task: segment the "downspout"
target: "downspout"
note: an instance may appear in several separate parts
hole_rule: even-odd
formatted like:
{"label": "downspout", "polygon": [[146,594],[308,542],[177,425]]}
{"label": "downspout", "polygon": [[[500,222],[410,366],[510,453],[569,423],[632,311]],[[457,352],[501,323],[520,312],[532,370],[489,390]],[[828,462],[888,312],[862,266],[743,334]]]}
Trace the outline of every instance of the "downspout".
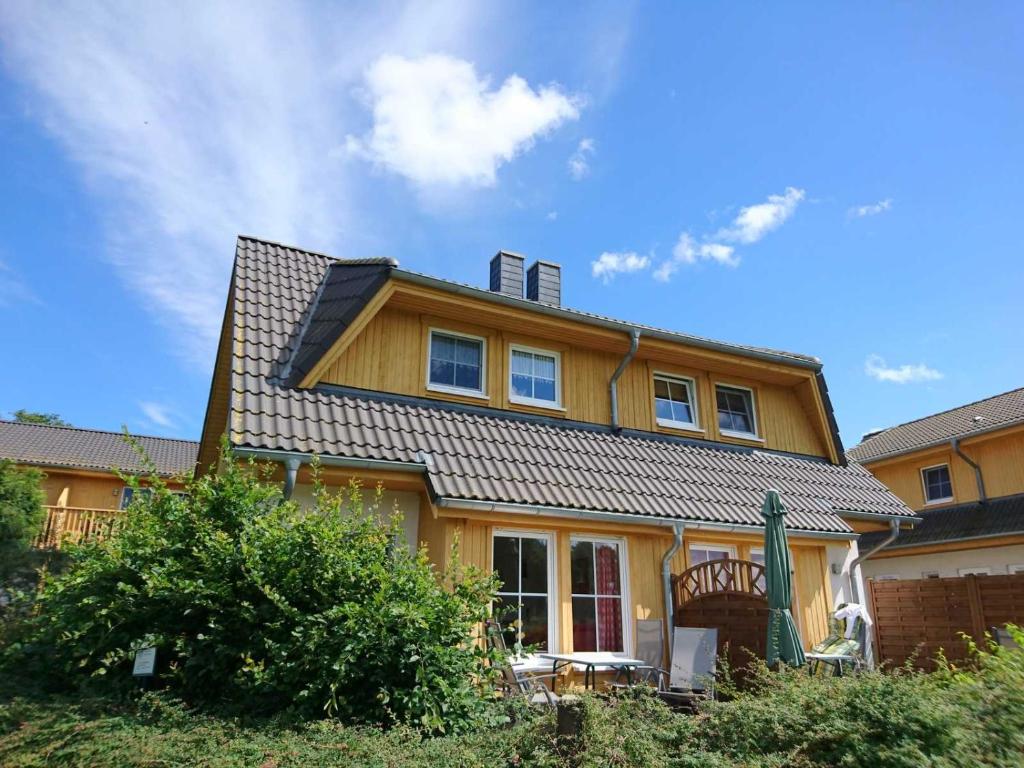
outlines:
{"label": "downspout", "polygon": [[850,577],[851,594],[853,598],[853,602],[863,605],[862,596],[858,587],[857,571],[862,563],[886,547],[898,538],[900,531],[900,520],[893,518],[889,520],[890,526],[890,532],[887,537],[867,552],[860,554],[850,565],[849,571]]}
{"label": "downspout", "polygon": [[958,437],[951,438],[951,448],[956,454],[974,469],[979,496],[979,501],[984,504],[987,500],[982,473],[980,466],[961,451],[960,442]]}
{"label": "downspout", "polygon": [[671,649],[672,635],[673,607],[671,573],[671,564],[674,557],[682,546],[685,525],[676,523],[673,527],[674,538],[672,546],[666,552],[662,560],[662,571],[664,606],[666,622],[666,649]]}
{"label": "downspout", "polygon": [[611,428],[616,431],[620,430],[619,421],[618,396],[617,389],[617,382],[624,371],[635,355],[638,347],[640,334],[639,329],[633,328],[630,332],[630,346],[628,351],[617,367],[610,380],[609,385],[611,408]]}
{"label": "downspout", "polygon": [[[851,563],[849,571],[850,577],[851,594],[854,602],[866,607],[858,585],[858,573],[861,563],[877,553],[897,539],[900,532],[900,521],[894,518],[890,521],[890,533],[885,539],[865,553],[861,554]],[[865,639],[864,658],[869,668],[873,668],[873,638],[869,636]]]}
{"label": "downspout", "polygon": [[283,494],[284,500],[289,500],[293,494],[296,483],[297,473],[301,463],[300,459],[296,457],[286,459],[283,463],[285,468],[285,484]]}

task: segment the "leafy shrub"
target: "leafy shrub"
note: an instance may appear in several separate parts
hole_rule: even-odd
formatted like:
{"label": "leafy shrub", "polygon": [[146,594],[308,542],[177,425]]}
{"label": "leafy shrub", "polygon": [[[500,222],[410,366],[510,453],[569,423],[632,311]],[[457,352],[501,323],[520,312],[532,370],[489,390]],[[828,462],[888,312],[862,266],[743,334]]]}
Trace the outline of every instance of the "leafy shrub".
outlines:
{"label": "leafy shrub", "polygon": [[87,680],[108,691],[130,688],[133,651],[151,645],[158,649],[159,683],[193,703],[229,705],[260,713],[287,710],[314,717],[333,715],[349,721],[389,725],[406,722],[435,731],[463,729],[489,715],[481,682],[489,673],[486,654],[469,640],[473,629],[485,616],[494,590],[494,580],[474,570],[446,574],[443,584],[423,552],[408,552],[398,519],[384,525],[375,513],[380,497],[366,505],[357,486],[338,496],[318,488],[316,510],[307,514],[282,498],[279,488],[262,480],[256,467],[226,462],[222,473],[192,481],[183,497],[169,493],[157,483],[153,496],[138,496],[111,539],[70,547],[68,571],[44,584],[37,603],[38,613],[28,640],[7,650],[8,662],[19,666],[33,655],[69,683]]}
{"label": "leafy shrub", "polygon": [[40,483],[44,475],[37,470],[29,468],[20,468],[8,460],[0,460],[0,560],[29,547],[32,541],[39,532],[46,512],[43,507],[44,498]]}

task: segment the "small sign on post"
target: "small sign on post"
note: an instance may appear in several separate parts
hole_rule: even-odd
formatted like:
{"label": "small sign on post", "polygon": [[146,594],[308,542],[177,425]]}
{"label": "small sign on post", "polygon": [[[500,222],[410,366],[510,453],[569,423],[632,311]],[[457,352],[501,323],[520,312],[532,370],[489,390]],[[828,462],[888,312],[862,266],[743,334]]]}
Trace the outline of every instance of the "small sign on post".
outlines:
{"label": "small sign on post", "polygon": [[135,655],[133,669],[133,676],[139,678],[149,678],[155,675],[156,655],[156,647],[148,647],[137,650]]}

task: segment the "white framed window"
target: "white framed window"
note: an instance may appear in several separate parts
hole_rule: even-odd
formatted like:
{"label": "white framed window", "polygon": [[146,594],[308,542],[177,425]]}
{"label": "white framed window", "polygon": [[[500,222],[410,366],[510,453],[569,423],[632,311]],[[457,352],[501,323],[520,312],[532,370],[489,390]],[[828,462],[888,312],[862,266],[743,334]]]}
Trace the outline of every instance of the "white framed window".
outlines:
{"label": "white framed window", "polygon": [[525,646],[535,646],[542,651],[557,648],[556,621],[554,538],[550,533],[538,533],[500,530],[494,532],[492,539],[492,558],[493,568],[502,583],[498,591],[494,614],[502,627],[507,647],[512,648],[519,639]]}
{"label": "white framed window", "polygon": [[561,355],[557,352],[532,348],[520,345],[510,345],[509,372],[509,400],[514,403],[553,408],[561,408]]}
{"label": "white framed window", "polygon": [[753,390],[745,387],[730,385],[718,384],[715,388],[719,430],[722,435],[750,439],[758,439],[755,404]]}
{"label": "white framed window", "polygon": [[934,466],[922,468],[921,473],[925,499],[926,504],[933,504],[953,501],[953,492],[948,464]]}
{"label": "white framed window", "polygon": [[573,652],[593,652],[626,653],[630,632],[628,617],[628,600],[626,596],[626,569],[624,541],[617,539],[594,537],[572,536],[570,556]]}
{"label": "white framed window", "polygon": [[657,424],[666,427],[694,430],[699,429],[695,391],[695,382],[690,378],[654,373],[655,409]]}
{"label": "white framed window", "polygon": [[980,567],[967,567],[958,569],[958,576],[977,575],[991,575],[991,567]]}
{"label": "white framed window", "polygon": [[486,368],[486,342],[484,338],[440,329],[430,329],[429,334],[427,376],[427,388],[431,390],[478,397],[485,397],[484,385]]}
{"label": "white framed window", "polygon": [[[765,558],[764,549],[760,547],[751,547],[749,555],[749,559],[754,562],[764,566],[765,562]],[[766,578],[763,571],[755,583],[762,589],[766,589]]]}
{"label": "white framed window", "polygon": [[689,565],[692,566],[713,560],[732,559],[736,558],[736,551],[734,546],[705,543],[691,543],[689,546]]}
{"label": "white framed window", "polygon": [[922,578],[927,579],[936,579],[940,578],[940,571],[931,570],[929,571],[922,571]]}

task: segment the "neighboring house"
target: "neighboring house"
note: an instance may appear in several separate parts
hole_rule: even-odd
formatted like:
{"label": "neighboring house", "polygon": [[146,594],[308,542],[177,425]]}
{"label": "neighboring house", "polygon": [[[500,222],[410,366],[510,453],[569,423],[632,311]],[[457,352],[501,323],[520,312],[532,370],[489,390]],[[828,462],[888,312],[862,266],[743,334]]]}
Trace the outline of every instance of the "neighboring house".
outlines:
{"label": "neighboring house", "polygon": [[637,618],[662,618],[671,604],[665,577],[703,561],[726,557],[762,559],[763,531],[760,509],[766,489],[777,488],[784,499],[795,567],[795,615],[808,644],[825,636],[828,611],[850,596],[850,564],[857,556],[856,530],[887,528],[889,519],[909,518],[912,512],[861,466],[846,464],[817,358],[728,343],[632,324],[562,307],[559,266],[537,261],[524,276],[523,257],[501,251],[490,263],[490,291],[407,271],[388,259],[343,260],[242,236],[238,243],[199,457],[203,471],[215,467],[222,434],[238,456],[277,462],[286,493],[310,503],[310,461],[318,455],[329,487],[354,479],[386,488],[386,506],[400,509],[410,545],[425,543],[432,561],[443,568],[456,540],[461,561],[497,571],[503,582],[503,620],[521,619],[527,643],[555,650],[632,652]]}
{"label": "neighboring house", "polygon": [[[865,467],[917,512],[921,520],[912,530],[903,532],[864,564],[863,574],[880,579],[913,579],[1024,572],[1024,387],[989,398],[868,435],[847,455]],[[872,533],[861,538],[861,550],[865,552],[886,540],[886,533]]]}
{"label": "neighboring house", "polygon": [[[127,506],[131,499],[132,491],[117,473],[140,476],[141,485],[147,485],[150,471],[122,433],[0,420],[0,459],[9,459],[20,465],[38,468],[46,474],[43,483],[49,515],[42,543],[54,544],[64,532],[76,537],[89,532]],[[182,487],[181,479],[193,471],[199,443],[192,441],[140,436],[132,436],[153,463],[156,475],[164,479],[170,488],[177,490]]]}

